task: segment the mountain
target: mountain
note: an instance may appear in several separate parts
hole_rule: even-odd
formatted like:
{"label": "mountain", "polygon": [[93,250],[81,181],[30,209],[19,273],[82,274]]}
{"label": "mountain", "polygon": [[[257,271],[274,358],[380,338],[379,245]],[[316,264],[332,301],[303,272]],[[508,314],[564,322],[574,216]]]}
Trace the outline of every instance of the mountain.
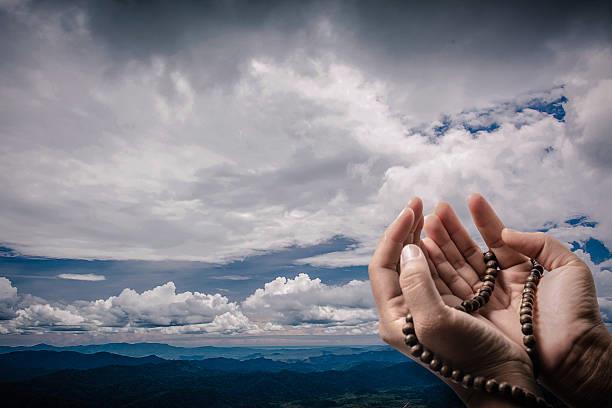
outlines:
{"label": "mountain", "polygon": [[0,346],[0,354],[18,351],[35,350],[64,351],[71,351],[88,354],[106,352],[133,357],[144,357],[150,355],[155,355],[163,359],[182,360],[213,358],[221,357],[239,359],[265,358],[284,361],[300,361],[308,358],[321,357],[331,355],[337,356],[342,355],[353,355],[366,352],[391,351],[388,346],[342,346],[320,347],[221,347],[217,346],[185,347],[174,346],[160,343],[110,343],[101,344],[70,346],[61,347],[44,344],[40,344],[32,346],[18,346],[14,347]]}
{"label": "mountain", "polygon": [[160,363],[166,361],[156,356],[150,356],[139,358],[128,357],[105,352],[90,354],[85,354],[69,351],[60,351],[62,352],[42,350],[30,351],[13,352],[0,355],[0,381],[14,381],[32,378],[38,376],[61,370],[70,369],[83,370],[113,365],[120,366],[130,366]]}
{"label": "mountain", "polygon": [[[80,370],[115,365],[121,365],[128,366],[159,363],[167,361],[156,356],[136,357],[129,357],[106,352],[88,354],[71,351],[53,351],[36,349],[0,354],[0,381],[13,381],[26,379],[66,369],[76,369]],[[386,366],[406,361],[402,355],[396,352],[380,351],[378,352],[366,352],[358,354],[345,354],[337,355],[329,354],[298,360],[283,361],[260,357],[242,360],[221,357],[193,360],[193,366],[208,370],[246,373],[251,372],[279,372],[285,370],[299,372],[308,372],[338,370],[345,370],[360,364],[366,363],[377,367]]]}
{"label": "mountain", "polygon": [[[462,406],[452,392],[433,375],[415,363],[407,362],[401,364],[367,363],[341,371],[335,370],[304,373],[286,370],[275,372],[237,372],[219,371],[206,366],[204,361],[167,361],[157,364],[149,364],[134,366],[110,366],[85,370],[65,370],[20,382],[0,383],[0,393],[6,397],[6,407],[27,406],[95,407],[110,406],[149,407],[271,407],[321,407],[325,406],[344,407],[365,407],[402,406],[408,401],[414,404],[409,406],[452,407]],[[338,401],[344,401],[343,405],[338,405]]]}

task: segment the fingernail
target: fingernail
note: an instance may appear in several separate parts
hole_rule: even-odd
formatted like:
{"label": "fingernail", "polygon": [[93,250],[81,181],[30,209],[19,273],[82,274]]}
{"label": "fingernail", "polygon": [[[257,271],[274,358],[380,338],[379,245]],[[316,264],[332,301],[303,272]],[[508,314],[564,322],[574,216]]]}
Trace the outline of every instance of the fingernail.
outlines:
{"label": "fingernail", "polygon": [[419,246],[412,244],[408,244],[403,248],[401,258],[402,258],[402,262],[405,262],[419,258],[421,254],[421,250]]}

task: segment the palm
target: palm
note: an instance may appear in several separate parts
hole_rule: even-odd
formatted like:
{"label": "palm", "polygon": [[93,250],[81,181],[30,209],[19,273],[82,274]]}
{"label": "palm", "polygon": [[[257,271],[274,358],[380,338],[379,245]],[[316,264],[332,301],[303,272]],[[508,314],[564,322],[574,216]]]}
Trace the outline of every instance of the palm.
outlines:
{"label": "palm", "polygon": [[[487,338],[494,339],[496,343],[503,343],[507,345],[506,350],[510,358],[532,365],[522,346],[522,341],[517,313],[521,298],[522,287],[515,283],[521,275],[527,276],[530,270],[525,268],[526,263],[501,270],[498,276],[496,288],[492,294],[488,303],[470,316],[464,313],[458,313],[471,320],[478,320],[480,329],[487,332]],[[472,297],[482,285],[477,273],[464,258],[459,264],[450,261],[433,239],[427,238],[424,243],[434,268],[434,279],[445,303],[451,307],[457,306],[464,300]],[[471,275],[475,280],[463,279]]]}
{"label": "palm", "polygon": [[[541,236],[542,245],[539,249],[531,248],[532,252],[541,254],[545,239],[549,239],[547,256],[540,261],[549,267],[548,271],[538,285],[535,312],[535,333],[538,353],[543,375],[552,374],[557,364],[565,359],[578,339],[600,322],[593,281],[588,267],[559,242]],[[522,291],[532,265],[527,256],[508,246],[501,237],[504,226],[488,203],[480,195],[470,199],[470,208],[476,225],[485,241],[495,252],[502,268],[498,275],[496,287],[488,304],[479,310],[480,314],[500,331],[519,348],[523,349],[519,311]],[[433,258],[442,270],[442,278],[455,275],[461,276],[462,280],[446,278],[450,290],[463,299],[471,296],[481,283],[479,277],[484,269],[475,244],[450,207],[444,204],[437,207],[435,217],[427,223],[425,228],[431,240],[425,241]]]}
{"label": "palm", "polygon": [[[531,364],[525,352],[515,343],[509,340],[502,330],[497,329],[484,315],[478,314],[470,315],[457,311],[453,307],[461,302],[460,294],[452,292],[439,279],[438,266],[429,258],[430,271],[434,277],[435,287],[448,308],[450,324],[438,325],[434,333],[419,333],[420,340],[427,346],[443,357],[471,372],[494,377],[501,367],[518,364],[527,367]],[[384,305],[379,306],[381,334],[386,341],[404,354],[410,356],[410,347],[404,344],[402,330],[406,316],[409,312],[408,302],[397,286],[395,291],[388,293]],[[401,244],[405,245],[413,243],[421,246],[427,253],[426,244],[419,239],[421,227],[423,225],[421,208],[417,208],[415,212],[416,219],[413,223],[413,230]],[[379,269],[376,273],[382,276],[397,276],[398,269],[394,266],[386,265],[386,268]],[[503,299],[492,301],[502,310]],[[474,360],[473,355],[486,356]]]}
{"label": "palm", "polygon": [[593,310],[592,305],[596,305],[596,296],[590,271],[581,261],[576,263],[562,266],[547,273],[539,285],[537,301],[537,308],[538,316],[536,328],[536,338],[538,339],[542,368],[545,373],[553,371],[556,363],[565,359],[569,353],[574,343],[597,323],[599,318],[598,312]]}

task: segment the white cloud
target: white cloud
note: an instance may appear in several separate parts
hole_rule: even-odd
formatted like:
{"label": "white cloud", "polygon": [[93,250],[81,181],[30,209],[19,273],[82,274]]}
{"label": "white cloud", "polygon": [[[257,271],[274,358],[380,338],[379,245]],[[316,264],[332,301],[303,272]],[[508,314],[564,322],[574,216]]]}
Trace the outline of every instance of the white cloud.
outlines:
{"label": "white cloud", "polygon": [[13,287],[10,281],[4,277],[0,277],[0,321],[13,318],[15,314],[14,313],[14,308],[18,301],[17,288]]}
{"label": "white cloud", "polygon": [[271,322],[291,326],[356,326],[363,323],[371,323],[377,320],[374,310],[372,298],[368,282],[355,280],[340,286],[332,286],[322,283],[320,279],[312,279],[306,274],[302,273],[291,279],[279,277],[260,288],[242,302],[242,308],[245,314],[254,321],[263,322]]}
{"label": "white cloud", "polygon": [[58,278],[67,280],[90,281],[103,281],[106,279],[105,276],[101,275],[93,274],[76,274],[65,273],[57,275]]}
{"label": "white cloud", "polygon": [[219,280],[240,281],[249,280],[253,278],[251,276],[241,275],[220,275],[218,276],[212,276],[208,279]]}
{"label": "white cloud", "polygon": [[[347,251],[311,257],[299,262],[332,267],[367,264],[380,233],[412,195],[421,195],[428,211],[438,199],[451,202],[469,224],[464,201],[469,192],[480,191],[491,200],[507,224],[524,230],[557,224],[552,233],[569,243],[595,237],[612,248],[612,216],[608,208],[612,193],[611,150],[612,46],[607,42],[547,37],[558,30],[542,30],[542,42],[535,45],[510,37],[508,54],[500,55],[496,47],[480,47],[481,55],[463,55],[485,40],[476,35],[449,46],[442,30],[418,30],[420,22],[401,25],[416,29],[389,49],[372,46],[369,30],[347,32],[340,15],[314,19],[296,34],[240,27],[202,42],[197,31],[183,37],[196,39],[177,50],[163,49],[169,44],[133,44],[96,24],[95,17],[77,8],[56,14],[10,7],[9,46],[0,40],[7,52],[0,81],[0,189],[11,192],[0,197],[0,241],[26,254],[65,258],[174,259],[222,262],[292,245],[315,245],[340,234],[358,242]],[[3,330],[158,330],[167,333],[233,333],[284,329],[326,333],[370,332],[374,319],[367,283],[357,281],[334,287],[303,274],[292,279],[277,278],[239,304],[221,295],[177,291],[171,282],[141,293],[126,289],[117,296],[90,302],[50,304],[20,296],[8,281],[0,281],[0,316]],[[532,109],[518,109],[534,96],[550,100],[567,96],[565,123]],[[591,265],[602,300],[612,295],[610,263]],[[585,214],[598,223],[594,228],[566,226],[564,220]],[[489,126],[495,122],[498,130],[471,134],[464,126]],[[438,44],[443,53],[420,49],[420,44]],[[181,37],[169,28],[158,39]],[[273,48],[281,34],[287,49]],[[234,274],[216,279],[239,280],[248,277]],[[440,137],[435,128],[445,124],[449,129]]]}
{"label": "white cloud", "polygon": [[[162,52],[150,58],[120,60],[100,39],[105,35],[79,11],[41,16],[31,11],[13,14],[23,45],[45,43],[15,57],[19,70],[7,70],[0,78],[0,97],[9,102],[0,109],[2,148],[0,152],[0,187],[13,193],[0,199],[0,238],[26,254],[71,258],[178,259],[220,262],[291,245],[312,245],[341,234],[358,241],[353,251],[307,259],[314,264],[335,266],[365,264],[380,232],[410,196],[421,194],[429,207],[440,198],[461,206],[468,191],[480,190],[493,200],[510,224],[523,228],[564,220],[571,213],[587,214],[601,223],[594,232],[609,246],[611,241],[609,212],[604,209],[610,189],[610,175],[606,163],[608,116],[605,110],[611,60],[609,48],[556,48],[547,44],[546,76],[531,75],[544,69],[537,60],[525,59],[519,68],[494,61],[471,68],[460,64],[419,64],[414,57],[400,62],[404,75],[392,74],[388,68],[343,52],[353,39],[325,18],[306,28],[315,44],[332,46],[308,55],[294,49],[280,54],[242,50],[229,79],[211,87],[211,79],[227,70],[227,60],[203,63],[216,48],[206,42],[188,44],[189,57],[182,52],[171,58]],[[526,100],[516,92],[554,87],[551,98],[563,93],[569,98],[566,124],[533,110],[514,111],[515,104],[496,105],[500,97]],[[463,123],[483,124],[498,121],[500,130],[475,137],[463,129]],[[454,122],[443,138],[432,137],[432,124],[445,112]],[[530,80],[498,81],[486,73],[496,72],[502,77],[517,75],[525,69]],[[491,107],[488,117],[477,110],[460,111],[474,106]],[[242,47],[244,38],[235,43],[227,36],[227,47]],[[250,32],[255,40],[271,33]],[[448,81],[447,65],[452,67],[454,81]],[[517,91],[515,83],[530,85]]]}
{"label": "white cloud", "polygon": [[205,294],[197,292],[177,292],[173,281],[141,293],[125,288],[118,296],[92,301],[77,301],[70,303],[49,303],[42,299],[36,299],[20,304],[16,290],[8,279],[0,278],[0,305],[8,305],[9,309],[4,320],[0,320],[0,334],[20,333],[39,334],[57,331],[106,334],[123,333],[136,333],[142,336],[184,334],[233,335],[238,334],[261,335],[272,334],[280,332],[298,334],[374,334],[376,318],[368,282],[362,281],[352,281],[342,286],[329,286],[303,273],[292,279],[279,277],[256,291],[240,304],[231,301],[219,294]]}

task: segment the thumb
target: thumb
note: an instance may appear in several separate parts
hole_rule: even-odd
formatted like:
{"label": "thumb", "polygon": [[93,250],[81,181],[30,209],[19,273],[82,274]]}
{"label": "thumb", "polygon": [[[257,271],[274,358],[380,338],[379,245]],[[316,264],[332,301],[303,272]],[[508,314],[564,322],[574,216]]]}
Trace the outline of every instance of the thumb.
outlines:
{"label": "thumb", "polygon": [[579,260],[579,258],[565,245],[551,236],[541,232],[529,233],[516,231],[505,227],[502,232],[501,237],[505,244],[517,251],[531,258],[535,259],[549,271]]}
{"label": "thumb", "polygon": [[400,285],[405,299],[411,314],[418,320],[427,320],[428,317],[438,315],[445,309],[444,303],[436,287],[432,277],[426,257],[419,246],[413,244],[409,244],[404,247],[402,251],[400,263]]}

